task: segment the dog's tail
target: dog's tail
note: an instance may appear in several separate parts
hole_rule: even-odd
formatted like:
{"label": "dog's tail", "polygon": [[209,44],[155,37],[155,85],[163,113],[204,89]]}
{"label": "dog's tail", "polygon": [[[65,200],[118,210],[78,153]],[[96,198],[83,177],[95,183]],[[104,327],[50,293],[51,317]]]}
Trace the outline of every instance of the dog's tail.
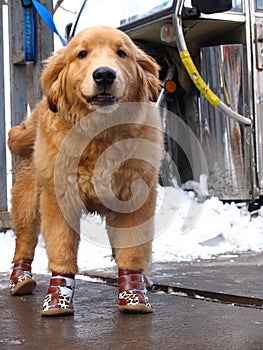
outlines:
{"label": "dog's tail", "polygon": [[26,157],[33,153],[34,146],[36,135],[37,130],[38,118],[40,112],[41,106],[41,102],[35,109],[30,116],[18,125],[12,127],[8,134],[8,139],[7,143],[10,150],[13,154],[21,156]]}

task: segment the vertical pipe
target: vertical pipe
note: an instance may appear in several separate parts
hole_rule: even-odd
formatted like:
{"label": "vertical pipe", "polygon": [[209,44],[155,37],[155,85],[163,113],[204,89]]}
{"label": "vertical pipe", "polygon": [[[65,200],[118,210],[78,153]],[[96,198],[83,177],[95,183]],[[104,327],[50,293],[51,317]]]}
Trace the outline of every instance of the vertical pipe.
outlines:
{"label": "vertical pipe", "polygon": [[4,82],[4,78],[3,71],[4,73],[3,48],[3,26],[2,5],[1,1],[0,12],[0,72],[3,72],[0,75],[0,212],[7,211],[7,192],[6,169],[6,145],[5,124],[5,113]]}

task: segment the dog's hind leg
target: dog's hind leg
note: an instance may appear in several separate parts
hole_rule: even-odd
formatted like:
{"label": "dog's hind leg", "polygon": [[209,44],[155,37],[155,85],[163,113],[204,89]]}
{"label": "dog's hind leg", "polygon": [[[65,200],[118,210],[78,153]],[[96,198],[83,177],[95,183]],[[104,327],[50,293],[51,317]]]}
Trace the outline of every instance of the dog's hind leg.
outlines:
{"label": "dog's hind leg", "polygon": [[10,279],[10,286],[9,291],[11,295],[15,295],[30,294],[34,289],[37,283],[33,280],[31,272],[31,264],[34,258],[35,249],[38,239],[40,223],[39,206],[39,189],[35,174],[34,164],[31,157],[22,159],[18,165],[18,171],[16,175],[16,180],[12,189],[12,210],[14,225],[14,230],[16,234],[16,243],[15,252],[13,260],[14,264],[12,273]]}
{"label": "dog's hind leg", "polygon": [[[54,193],[44,190],[41,194],[40,204],[42,220],[42,230],[46,243],[47,252],[49,261],[49,268],[52,272],[52,276],[50,280],[50,284],[44,302],[41,314],[44,316],[54,316],[68,314],[73,314],[73,300],[75,285],[75,275],[78,271],[77,262],[77,255],[79,243],[79,230],[75,225],[79,227],[80,217],[76,212],[72,217],[76,231],[74,231],[70,224],[63,215],[58,204]],[[74,208],[70,207],[69,211],[73,212]]]}
{"label": "dog's hind leg", "polygon": [[154,230],[154,219],[155,197],[154,191],[144,206],[135,212],[131,213],[111,213],[106,216],[106,221],[109,238],[111,243],[113,252],[118,268],[119,298],[119,311],[129,313],[147,313],[152,312],[152,308],[148,300],[145,278],[143,274],[151,260],[152,246],[152,242]]}

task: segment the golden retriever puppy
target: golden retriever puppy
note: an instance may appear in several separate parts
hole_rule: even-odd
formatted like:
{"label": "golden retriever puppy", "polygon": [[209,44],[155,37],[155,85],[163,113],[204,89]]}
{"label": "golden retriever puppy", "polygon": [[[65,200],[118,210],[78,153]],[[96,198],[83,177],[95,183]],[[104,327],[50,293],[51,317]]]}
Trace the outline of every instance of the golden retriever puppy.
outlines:
{"label": "golden retriever puppy", "polygon": [[84,210],[105,217],[106,226],[114,257],[118,267],[119,299],[119,310],[123,312],[147,313],[153,311],[148,299],[143,272],[151,260],[151,246],[154,230],[154,219],[158,173],[162,155],[163,137],[159,113],[152,103],[157,97],[159,84],[157,63],[136,46],[125,33],[109,27],[93,27],[85,30],[74,37],[65,48],[61,49],[48,60],[41,79],[45,95],[30,117],[20,125],[11,129],[8,143],[11,151],[24,157],[19,164],[15,183],[12,190],[12,206],[16,236],[16,247],[13,261],[14,265],[10,281],[10,295],[30,294],[37,285],[30,272],[39,230],[43,233],[52,275],[42,309],[42,316],[73,314],[74,276],[78,271],[77,256],[80,235],[80,216]]}

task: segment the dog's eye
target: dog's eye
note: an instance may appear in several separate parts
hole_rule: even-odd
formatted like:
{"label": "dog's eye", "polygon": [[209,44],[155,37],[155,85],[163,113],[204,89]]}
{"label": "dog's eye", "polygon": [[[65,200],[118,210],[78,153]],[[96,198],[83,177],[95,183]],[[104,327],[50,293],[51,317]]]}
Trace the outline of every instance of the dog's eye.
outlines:
{"label": "dog's eye", "polygon": [[82,59],[86,57],[88,54],[88,52],[84,50],[80,51],[78,54],[78,58]]}
{"label": "dog's eye", "polygon": [[126,52],[122,50],[118,50],[117,53],[119,57],[124,58],[127,56]]}

